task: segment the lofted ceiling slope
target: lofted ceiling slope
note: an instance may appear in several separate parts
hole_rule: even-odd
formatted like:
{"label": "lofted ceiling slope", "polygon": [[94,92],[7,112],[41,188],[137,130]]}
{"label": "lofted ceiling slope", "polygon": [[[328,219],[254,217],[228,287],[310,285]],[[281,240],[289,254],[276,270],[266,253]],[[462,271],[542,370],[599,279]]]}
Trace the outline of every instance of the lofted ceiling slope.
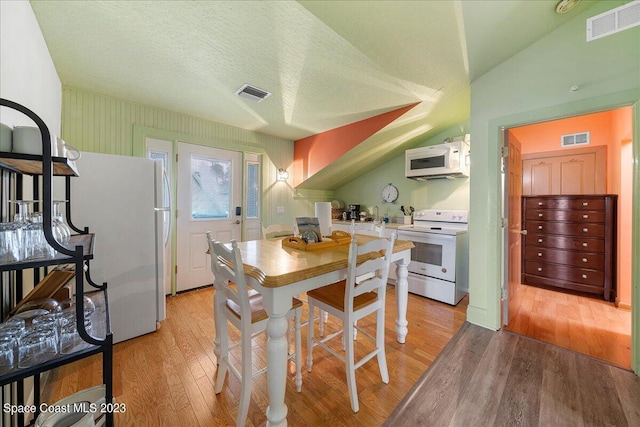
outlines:
{"label": "lofted ceiling slope", "polygon": [[[297,140],[418,102],[422,104],[301,184],[300,188],[334,189],[454,124],[469,119],[469,83],[570,19],[577,11],[558,16],[554,11],[557,0],[515,1],[448,0],[444,1],[83,1],[30,0],[62,84],[292,140]],[[260,103],[238,97],[233,93],[247,82],[274,94]],[[583,0],[577,9],[589,7],[596,2]]]}

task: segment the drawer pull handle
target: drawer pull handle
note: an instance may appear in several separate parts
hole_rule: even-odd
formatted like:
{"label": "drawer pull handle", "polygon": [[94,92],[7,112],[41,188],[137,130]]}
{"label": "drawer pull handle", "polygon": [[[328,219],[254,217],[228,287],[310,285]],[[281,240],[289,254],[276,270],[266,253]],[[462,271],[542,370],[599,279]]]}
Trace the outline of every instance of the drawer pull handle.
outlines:
{"label": "drawer pull handle", "polygon": [[583,202],[582,205],[584,206],[588,206],[588,202]]}
{"label": "drawer pull handle", "polygon": [[538,214],[539,217],[543,217],[543,214],[541,213]]}
{"label": "drawer pull handle", "polygon": [[544,253],[538,252],[537,256],[540,257],[544,256],[543,255],[543,254]]}
{"label": "drawer pull handle", "polygon": [[583,228],[583,232],[588,232],[589,231],[588,228]]}
{"label": "drawer pull handle", "polygon": [[537,271],[541,272],[542,270],[543,272],[543,268],[539,267],[538,266]]}
{"label": "drawer pull handle", "polygon": [[582,278],[585,279],[587,279],[587,275],[586,274],[582,274]]}
{"label": "drawer pull handle", "polygon": [[583,247],[587,247],[588,245],[588,243],[584,242],[582,244]]}
{"label": "drawer pull handle", "polygon": [[589,216],[586,214],[584,214],[583,217],[584,219],[588,219]]}
{"label": "drawer pull handle", "polygon": [[543,239],[538,239],[538,243],[543,243]]}
{"label": "drawer pull handle", "polygon": [[538,202],[538,206],[543,206],[543,203],[542,202]]}
{"label": "drawer pull handle", "polygon": [[542,230],[543,228],[542,224],[541,226],[540,224],[538,227],[539,230]]}
{"label": "drawer pull handle", "polygon": [[582,261],[582,262],[587,263],[588,262],[587,258],[583,258]]}

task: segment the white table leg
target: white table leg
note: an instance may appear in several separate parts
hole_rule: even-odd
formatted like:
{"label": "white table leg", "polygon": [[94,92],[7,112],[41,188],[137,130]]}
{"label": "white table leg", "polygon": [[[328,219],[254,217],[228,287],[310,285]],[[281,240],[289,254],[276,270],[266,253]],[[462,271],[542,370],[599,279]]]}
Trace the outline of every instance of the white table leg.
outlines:
{"label": "white table leg", "polygon": [[288,325],[285,315],[271,315],[268,321],[267,326],[268,341],[267,342],[267,374],[269,405],[266,412],[267,422],[267,426],[274,427],[287,426],[286,416],[288,411],[285,402],[285,394],[287,370],[287,363],[288,343],[287,339]]}
{"label": "white table leg", "polygon": [[396,296],[397,308],[396,329],[398,342],[403,344],[408,333],[408,327],[407,329],[408,322],[406,317],[407,313],[408,297],[408,283],[407,279],[408,275],[408,270],[407,268],[410,261],[409,257],[403,257],[396,262],[397,266]]}

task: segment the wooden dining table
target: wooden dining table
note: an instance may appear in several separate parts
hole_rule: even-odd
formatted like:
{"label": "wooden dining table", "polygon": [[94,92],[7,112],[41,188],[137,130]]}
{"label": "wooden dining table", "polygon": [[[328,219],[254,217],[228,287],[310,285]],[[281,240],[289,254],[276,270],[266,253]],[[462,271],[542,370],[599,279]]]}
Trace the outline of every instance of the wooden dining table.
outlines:
{"label": "wooden dining table", "polygon": [[[276,238],[241,242],[237,242],[242,258],[246,277],[249,285],[263,295],[263,306],[269,317],[267,324],[267,376],[269,404],[266,412],[267,426],[287,426],[287,407],[285,401],[288,343],[287,337],[288,327],[286,316],[290,309],[293,296],[342,280],[346,275],[349,246],[348,244],[313,250],[302,250],[284,246],[282,242],[283,238]],[[396,296],[397,305],[396,330],[398,343],[404,343],[408,332],[406,315],[408,298],[407,267],[410,261],[412,242],[396,239],[391,260],[397,265]],[[223,312],[225,303],[223,294],[215,291],[214,296],[216,337],[214,341],[214,352],[219,358],[220,328],[227,327]],[[364,235],[356,235],[358,245],[378,237]]]}

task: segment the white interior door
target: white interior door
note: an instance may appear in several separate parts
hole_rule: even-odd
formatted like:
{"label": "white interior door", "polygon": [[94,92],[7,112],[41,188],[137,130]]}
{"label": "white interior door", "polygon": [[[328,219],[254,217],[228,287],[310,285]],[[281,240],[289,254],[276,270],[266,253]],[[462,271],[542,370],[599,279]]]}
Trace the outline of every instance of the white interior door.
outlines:
{"label": "white interior door", "polygon": [[213,280],[209,257],[206,253],[207,247],[205,232],[210,231],[213,237],[224,242],[241,239],[242,213],[241,205],[242,195],[242,153],[179,142],[178,147],[177,228],[176,282],[178,291],[191,289],[211,284]]}

